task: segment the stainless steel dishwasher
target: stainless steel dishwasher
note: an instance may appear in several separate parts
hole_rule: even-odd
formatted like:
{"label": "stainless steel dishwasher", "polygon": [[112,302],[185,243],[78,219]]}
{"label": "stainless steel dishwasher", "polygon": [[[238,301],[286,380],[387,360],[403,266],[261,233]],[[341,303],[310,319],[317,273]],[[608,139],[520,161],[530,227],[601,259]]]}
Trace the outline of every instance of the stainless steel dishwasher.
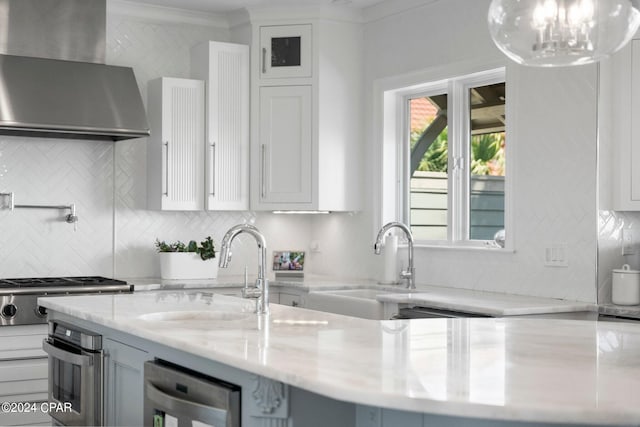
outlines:
{"label": "stainless steel dishwasher", "polygon": [[240,427],[241,423],[240,404],[241,391],[240,387],[161,360],[145,362],[144,371],[144,426],[161,427],[183,427],[202,426],[225,427]]}

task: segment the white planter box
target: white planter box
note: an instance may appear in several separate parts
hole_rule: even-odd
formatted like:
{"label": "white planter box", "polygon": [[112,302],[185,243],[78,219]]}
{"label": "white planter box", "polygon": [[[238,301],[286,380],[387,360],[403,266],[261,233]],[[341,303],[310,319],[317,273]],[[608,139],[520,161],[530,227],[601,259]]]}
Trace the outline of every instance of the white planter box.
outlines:
{"label": "white planter box", "polygon": [[212,279],[217,277],[218,269],[218,258],[213,258],[203,261],[197,253],[181,253],[161,252],[160,254],[161,279]]}

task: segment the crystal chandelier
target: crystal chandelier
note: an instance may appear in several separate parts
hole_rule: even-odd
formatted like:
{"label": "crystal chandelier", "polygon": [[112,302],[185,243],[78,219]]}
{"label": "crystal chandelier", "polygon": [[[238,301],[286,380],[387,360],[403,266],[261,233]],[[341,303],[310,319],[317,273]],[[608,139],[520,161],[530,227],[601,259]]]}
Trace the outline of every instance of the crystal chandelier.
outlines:
{"label": "crystal chandelier", "polygon": [[563,66],[584,64],[596,61],[620,49],[632,38],[640,24],[640,12],[631,4],[630,0],[492,0],[488,14],[489,30],[492,38],[500,50],[517,63],[534,66]]}

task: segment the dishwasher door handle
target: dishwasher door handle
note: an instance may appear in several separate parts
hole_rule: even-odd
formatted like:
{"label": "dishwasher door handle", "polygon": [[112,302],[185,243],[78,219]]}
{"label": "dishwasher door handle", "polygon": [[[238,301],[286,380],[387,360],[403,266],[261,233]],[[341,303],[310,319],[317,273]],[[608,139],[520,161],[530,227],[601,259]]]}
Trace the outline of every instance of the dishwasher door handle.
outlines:
{"label": "dishwasher door handle", "polygon": [[72,353],[59,348],[50,343],[46,338],[43,342],[43,350],[47,353],[53,358],[65,362],[80,366],[89,366],[93,365],[93,357],[88,355],[84,355]]}
{"label": "dishwasher door handle", "polygon": [[176,415],[186,416],[192,420],[196,420],[208,424],[225,426],[227,421],[227,412],[226,410],[185,400],[165,393],[153,385],[150,381],[146,381],[145,388],[145,397],[158,405],[157,409],[161,410],[175,416]]}

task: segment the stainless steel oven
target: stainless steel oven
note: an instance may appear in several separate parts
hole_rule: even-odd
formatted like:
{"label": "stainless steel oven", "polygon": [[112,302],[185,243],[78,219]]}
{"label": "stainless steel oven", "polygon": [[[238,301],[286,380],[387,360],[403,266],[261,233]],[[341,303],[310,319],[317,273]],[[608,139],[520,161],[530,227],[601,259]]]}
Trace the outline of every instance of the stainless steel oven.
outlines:
{"label": "stainless steel oven", "polygon": [[104,421],[103,414],[103,368],[102,335],[58,321],[49,321],[49,337],[43,341],[43,349],[48,354],[49,364],[49,379],[48,396],[51,409],[50,413],[54,425],[73,426],[102,426]]}

